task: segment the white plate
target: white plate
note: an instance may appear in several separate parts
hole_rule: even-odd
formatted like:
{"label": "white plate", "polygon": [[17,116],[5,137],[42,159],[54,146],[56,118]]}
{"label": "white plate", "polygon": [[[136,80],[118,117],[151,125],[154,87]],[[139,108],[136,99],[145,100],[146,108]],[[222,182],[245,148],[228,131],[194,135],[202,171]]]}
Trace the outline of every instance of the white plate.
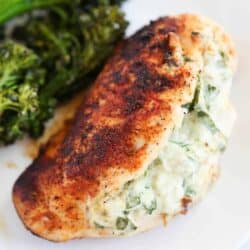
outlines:
{"label": "white plate", "polygon": [[[31,160],[25,157],[24,148],[21,143],[7,148],[0,149],[0,250],[54,250],[99,249],[106,250],[117,249],[122,250],[133,249],[152,250],[150,249],[169,250],[229,250],[238,249],[250,235],[250,201],[249,197],[250,183],[250,167],[248,161],[250,154],[250,70],[250,14],[250,2],[246,0],[209,0],[205,1],[185,0],[130,0],[124,7],[131,25],[128,31],[129,34],[149,21],[163,15],[185,12],[192,12],[201,13],[214,19],[221,23],[234,38],[239,53],[239,68],[234,81],[233,94],[233,99],[238,111],[238,117],[228,149],[222,160],[222,169],[221,178],[206,199],[190,211],[187,216],[180,216],[171,222],[167,228],[161,228],[130,238],[88,240],[90,239],[78,240],[61,244],[50,243],[34,236],[23,227],[14,210],[11,200],[11,190],[14,181]],[[14,161],[16,167],[11,166]]]}

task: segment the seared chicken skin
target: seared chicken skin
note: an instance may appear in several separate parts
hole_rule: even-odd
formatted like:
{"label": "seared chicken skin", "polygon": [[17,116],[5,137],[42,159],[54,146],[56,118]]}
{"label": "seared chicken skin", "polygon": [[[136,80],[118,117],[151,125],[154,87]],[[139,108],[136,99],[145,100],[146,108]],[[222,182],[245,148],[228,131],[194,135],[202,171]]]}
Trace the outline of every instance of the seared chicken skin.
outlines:
{"label": "seared chicken skin", "polygon": [[[186,212],[188,205],[201,198],[218,174],[218,158],[224,147],[224,139],[230,135],[233,113],[228,97],[229,92],[225,82],[230,82],[235,66],[234,49],[230,40],[221,28],[211,21],[199,16],[185,14],[179,16],[161,18],[140,30],[135,35],[120,43],[80,106],[74,119],[66,128],[53,137],[49,143],[41,151],[38,157],[17,180],[13,189],[13,200],[18,213],[25,226],[36,235],[52,241],[63,241],[84,237],[101,237],[117,235],[127,235],[143,231],[163,223],[175,215]],[[210,92],[218,90],[218,94],[207,97],[207,87]],[[219,119],[222,114],[230,114],[224,118]],[[225,104],[215,104],[223,99]],[[203,139],[205,132],[207,136]]]}

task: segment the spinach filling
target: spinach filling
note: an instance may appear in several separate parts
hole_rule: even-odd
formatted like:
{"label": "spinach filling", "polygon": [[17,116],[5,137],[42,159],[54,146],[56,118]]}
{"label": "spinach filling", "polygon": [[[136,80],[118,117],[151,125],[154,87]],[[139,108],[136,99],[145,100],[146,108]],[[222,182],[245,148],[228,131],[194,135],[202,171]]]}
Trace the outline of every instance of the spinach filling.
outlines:
{"label": "spinach filling", "polygon": [[[218,80],[223,76],[219,74],[225,74],[227,69],[225,67],[225,72],[221,72],[219,68],[210,81],[208,81],[209,77],[203,72],[197,76],[197,86],[192,101],[182,106],[184,110],[184,118],[181,127],[174,130],[167,143],[159,155],[148,167],[142,176],[137,179],[128,181],[114,199],[114,204],[117,198],[124,205],[119,206],[118,216],[113,218],[113,216],[105,227],[112,229],[115,234],[123,234],[137,229],[138,223],[137,218],[145,216],[165,214],[170,217],[183,210],[181,202],[183,198],[187,198],[191,201],[199,196],[201,186],[198,185],[200,176],[200,172],[203,166],[212,166],[205,162],[214,156],[217,156],[226,148],[227,138],[218,126],[218,122],[214,118],[212,114],[213,109],[218,109],[212,104],[221,98],[220,94],[225,91]],[[224,55],[220,60],[226,60]],[[214,111],[221,113],[220,109]],[[97,224],[96,228],[102,228]]]}

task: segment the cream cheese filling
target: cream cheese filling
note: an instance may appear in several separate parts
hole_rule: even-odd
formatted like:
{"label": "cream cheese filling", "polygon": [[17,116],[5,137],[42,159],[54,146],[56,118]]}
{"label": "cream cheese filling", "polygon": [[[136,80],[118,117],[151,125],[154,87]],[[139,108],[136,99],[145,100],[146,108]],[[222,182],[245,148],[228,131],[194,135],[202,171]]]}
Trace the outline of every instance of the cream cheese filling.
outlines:
{"label": "cream cheese filling", "polygon": [[89,207],[88,211],[90,223],[98,229],[111,229],[114,235],[121,235],[128,234],[136,230],[141,224],[140,218],[145,218],[145,216],[160,215],[164,214],[169,218],[183,211],[186,207],[183,203],[183,199],[193,202],[200,198],[206,193],[209,186],[212,182],[211,174],[212,168],[217,168],[219,157],[224,150],[233,125],[235,113],[229,100],[229,95],[232,79],[232,71],[227,64],[225,54],[218,49],[216,52],[204,55],[204,69],[197,77],[197,86],[193,101],[183,106],[184,118],[180,127],[176,127],[165,146],[161,151],[158,156],[149,166],[143,176],[136,179],[125,184],[119,193],[107,194],[93,201]]}

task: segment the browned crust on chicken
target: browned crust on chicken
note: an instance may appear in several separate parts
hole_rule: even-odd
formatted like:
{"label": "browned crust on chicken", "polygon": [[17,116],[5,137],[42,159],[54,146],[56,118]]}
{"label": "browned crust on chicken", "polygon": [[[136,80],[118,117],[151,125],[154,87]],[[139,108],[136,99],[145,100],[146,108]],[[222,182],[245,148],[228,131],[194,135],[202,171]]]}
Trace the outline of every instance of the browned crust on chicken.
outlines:
{"label": "browned crust on chicken", "polygon": [[[51,141],[41,152],[39,156],[34,162],[19,178],[16,182],[13,191],[13,200],[18,213],[25,226],[34,233],[47,239],[57,241],[89,236],[98,236],[98,232],[90,225],[87,216],[88,207],[87,201],[94,198],[101,192],[109,192],[122,186],[125,182],[138,176],[157,155],[163,142],[168,136],[175,124],[175,120],[179,116],[180,106],[190,101],[193,96],[197,73],[202,69],[202,62],[201,55],[204,48],[201,40],[193,32],[206,26],[207,22],[194,15],[182,15],[175,17],[166,17],[153,22],[119,45],[90,90],[88,97],[84,100],[77,113],[72,125],[58,134]],[[195,63],[191,64],[185,64],[183,55],[191,56]],[[222,43],[227,42],[228,38],[222,34]]]}

